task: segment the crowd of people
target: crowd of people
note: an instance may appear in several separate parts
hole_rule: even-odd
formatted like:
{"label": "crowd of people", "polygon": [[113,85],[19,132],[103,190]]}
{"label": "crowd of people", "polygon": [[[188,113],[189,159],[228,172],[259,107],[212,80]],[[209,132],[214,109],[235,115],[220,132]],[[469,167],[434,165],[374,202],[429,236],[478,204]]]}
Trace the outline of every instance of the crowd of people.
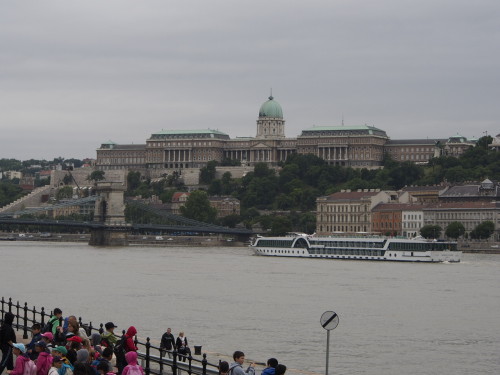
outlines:
{"label": "crowd of people", "polygon": [[[49,320],[43,327],[36,322],[31,328],[32,334],[31,340],[28,344],[17,343],[16,336],[13,326],[15,316],[11,312],[4,313],[3,322],[0,328],[0,348],[2,355],[0,361],[0,375],[6,370],[7,375],[144,375],[144,370],[138,363],[137,347],[134,341],[137,331],[134,326],[130,326],[122,337],[116,335],[113,330],[118,327],[111,321],[104,325],[105,330],[102,334],[93,332],[89,337],[85,329],[80,326],[75,316],[63,317],[61,309],[56,308]],[[187,338],[181,330],[176,340],[169,327],[161,337],[160,350],[166,353],[171,359],[175,350],[180,360],[185,362],[191,353]],[[242,368],[246,357],[240,350],[233,353],[234,362],[230,365],[224,361],[220,363],[219,370],[220,374],[237,375],[255,375],[255,364],[251,363],[246,369]],[[283,375],[287,368],[272,357],[267,363],[267,367],[262,371],[262,375]]]}

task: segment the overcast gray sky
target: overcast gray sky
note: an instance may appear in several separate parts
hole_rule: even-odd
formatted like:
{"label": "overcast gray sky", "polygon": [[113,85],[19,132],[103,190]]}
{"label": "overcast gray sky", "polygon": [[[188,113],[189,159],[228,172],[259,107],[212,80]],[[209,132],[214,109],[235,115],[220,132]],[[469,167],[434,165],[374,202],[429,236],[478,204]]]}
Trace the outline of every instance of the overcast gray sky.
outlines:
{"label": "overcast gray sky", "polygon": [[255,136],[259,106],[266,101],[272,86],[274,98],[283,106],[287,137],[296,137],[301,131],[314,125],[341,125],[343,115],[345,125],[373,125],[386,131],[392,139],[446,137],[459,133],[467,137],[500,134],[500,0],[388,0],[366,1],[352,0],[298,1],[224,0],[176,1],[154,0],[0,1],[0,158],[38,159],[95,157],[95,150],[103,141],[112,140],[118,143],[143,143],[152,133],[162,129],[217,129],[232,136]]}

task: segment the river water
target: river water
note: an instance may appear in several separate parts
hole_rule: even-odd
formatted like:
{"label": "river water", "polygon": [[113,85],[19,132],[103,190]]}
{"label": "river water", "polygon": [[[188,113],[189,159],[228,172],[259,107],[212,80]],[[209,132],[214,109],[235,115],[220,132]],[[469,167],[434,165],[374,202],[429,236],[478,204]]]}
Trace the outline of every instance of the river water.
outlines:
{"label": "river water", "polygon": [[275,357],[290,368],[290,373],[325,373],[326,331],[320,326],[319,319],[324,311],[333,310],[340,316],[340,324],[330,335],[330,374],[454,374],[500,374],[500,255],[465,255],[461,264],[426,264],[274,258],[253,256],[249,248],[181,247],[149,247],[95,248],[80,243],[0,242],[0,295],[38,307],[61,307],[65,315],[74,314],[94,323],[112,321],[122,329],[135,324],[142,339],[149,335],[155,344],[165,329],[171,327],[175,336],[183,329],[191,345],[202,345],[211,362],[218,362],[217,352],[229,354],[236,350],[243,350],[247,357],[260,362]]}

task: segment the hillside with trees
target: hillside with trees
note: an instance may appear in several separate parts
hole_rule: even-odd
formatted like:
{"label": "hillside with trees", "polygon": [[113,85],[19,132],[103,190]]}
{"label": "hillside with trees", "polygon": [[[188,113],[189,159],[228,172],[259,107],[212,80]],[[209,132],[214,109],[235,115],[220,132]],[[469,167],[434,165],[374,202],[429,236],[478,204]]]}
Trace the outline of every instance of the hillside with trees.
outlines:
{"label": "hillside with trees", "polygon": [[[231,215],[217,220],[211,212],[206,212],[208,221],[234,227],[240,223],[248,227],[258,225],[264,229],[270,229],[273,234],[281,234],[288,231],[314,232],[315,221],[316,198],[337,192],[343,189],[372,189],[397,190],[410,185],[435,185],[443,182],[454,183],[462,183],[466,181],[480,181],[486,178],[493,180],[500,180],[500,153],[489,149],[488,145],[493,139],[489,136],[481,138],[476,145],[457,158],[446,156],[431,159],[427,165],[418,165],[409,161],[403,162],[392,160],[387,154],[384,158],[382,169],[356,169],[348,167],[328,165],[323,159],[311,154],[293,154],[277,169],[271,168],[265,163],[256,164],[254,170],[241,178],[233,178],[230,172],[224,173],[221,178],[216,178],[217,161],[210,161],[200,172],[200,190],[205,190],[209,196],[231,196],[239,199],[241,203],[241,215]],[[127,179],[127,196],[147,198],[157,196],[165,203],[170,202],[175,191],[187,191],[180,174],[175,172],[153,181],[143,176],[138,172],[129,172]],[[53,163],[81,166],[83,162],[76,159],[57,158],[50,162],[39,160],[20,161],[13,159],[0,159],[0,170],[17,170],[27,172],[36,170]],[[23,194],[16,182],[3,179],[0,183],[0,205],[5,205],[19,197]],[[206,200],[196,194],[189,206],[183,213],[188,217],[196,216],[196,204],[202,205],[198,209],[207,211]],[[460,234],[462,229],[457,225],[447,230],[450,238]],[[489,227],[480,228],[471,235],[481,238],[488,233]],[[230,160],[225,160],[223,165],[238,165],[238,163]],[[92,178],[96,181],[102,178],[96,170]]]}

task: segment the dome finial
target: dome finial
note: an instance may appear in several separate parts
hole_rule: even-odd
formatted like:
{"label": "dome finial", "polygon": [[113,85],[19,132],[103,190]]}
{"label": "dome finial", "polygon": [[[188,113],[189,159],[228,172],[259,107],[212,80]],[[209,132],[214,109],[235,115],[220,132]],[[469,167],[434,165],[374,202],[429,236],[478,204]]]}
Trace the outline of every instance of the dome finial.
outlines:
{"label": "dome finial", "polygon": [[273,100],[272,91],[272,86],[270,89],[270,93],[269,100]]}

